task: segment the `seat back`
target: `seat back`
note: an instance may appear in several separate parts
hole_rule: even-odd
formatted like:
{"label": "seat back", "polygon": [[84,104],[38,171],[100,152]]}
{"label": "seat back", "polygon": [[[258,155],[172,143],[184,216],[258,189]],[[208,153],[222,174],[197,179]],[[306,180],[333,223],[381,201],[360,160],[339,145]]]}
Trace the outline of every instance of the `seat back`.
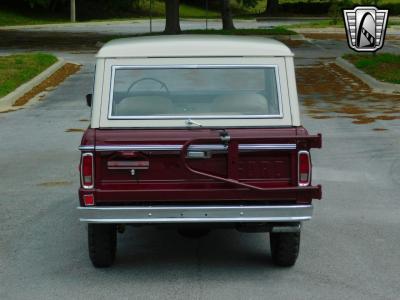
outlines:
{"label": "seat back", "polygon": [[229,114],[237,114],[260,115],[265,115],[269,113],[268,105],[268,101],[263,95],[255,93],[245,93],[241,94],[229,95],[224,95],[218,96],[214,99],[213,110],[214,113]]}

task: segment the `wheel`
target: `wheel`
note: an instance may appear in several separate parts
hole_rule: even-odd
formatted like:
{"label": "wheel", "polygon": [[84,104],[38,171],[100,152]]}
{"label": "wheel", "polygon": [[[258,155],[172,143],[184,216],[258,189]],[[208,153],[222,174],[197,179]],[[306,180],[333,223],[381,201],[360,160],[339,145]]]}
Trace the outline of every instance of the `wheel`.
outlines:
{"label": "wheel", "polygon": [[297,259],[299,253],[300,239],[300,232],[276,233],[270,232],[270,243],[272,259],[274,264],[279,266],[288,267],[293,266]]}
{"label": "wheel", "polygon": [[178,229],[178,233],[182,236],[186,237],[187,238],[200,238],[207,235],[210,231],[210,229],[206,228],[184,228],[184,227]]}
{"label": "wheel", "polygon": [[116,253],[117,239],[117,226],[114,224],[88,224],[88,237],[89,255],[92,263],[95,267],[100,268],[108,267],[112,265],[114,261]]}

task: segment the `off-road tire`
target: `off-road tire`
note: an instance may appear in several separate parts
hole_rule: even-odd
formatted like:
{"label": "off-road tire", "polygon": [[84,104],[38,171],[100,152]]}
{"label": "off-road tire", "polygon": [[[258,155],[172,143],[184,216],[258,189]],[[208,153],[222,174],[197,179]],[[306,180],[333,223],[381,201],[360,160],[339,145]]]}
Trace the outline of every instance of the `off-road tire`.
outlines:
{"label": "off-road tire", "polygon": [[297,259],[299,253],[300,241],[300,232],[291,233],[274,233],[270,232],[270,244],[272,260],[274,264],[279,266],[286,267],[290,267],[294,265]]}
{"label": "off-road tire", "polygon": [[115,259],[117,242],[117,226],[114,224],[88,224],[88,238],[89,254],[92,264],[97,268],[101,268],[110,267],[113,263]]}

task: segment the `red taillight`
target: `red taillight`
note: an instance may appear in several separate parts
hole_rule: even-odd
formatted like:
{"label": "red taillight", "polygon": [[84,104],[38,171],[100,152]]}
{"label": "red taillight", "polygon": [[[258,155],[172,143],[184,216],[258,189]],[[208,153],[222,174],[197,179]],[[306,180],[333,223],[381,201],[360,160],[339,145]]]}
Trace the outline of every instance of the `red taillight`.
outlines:
{"label": "red taillight", "polygon": [[84,195],[83,197],[85,207],[86,206],[93,206],[94,204],[94,195],[92,194],[87,194],[89,195]]}
{"label": "red taillight", "polygon": [[81,179],[83,188],[89,189],[94,187],[94,179],[93,158],[93,154],[91,153],[84,153],[83,155],[82,153],[81,166]]}
{"label": "red taillight", "polygon": [[310,184],[311,170],[311,165],[309,153],[308,151],[299,151],[298,156],[298,182],[299,186],[307,186]]}

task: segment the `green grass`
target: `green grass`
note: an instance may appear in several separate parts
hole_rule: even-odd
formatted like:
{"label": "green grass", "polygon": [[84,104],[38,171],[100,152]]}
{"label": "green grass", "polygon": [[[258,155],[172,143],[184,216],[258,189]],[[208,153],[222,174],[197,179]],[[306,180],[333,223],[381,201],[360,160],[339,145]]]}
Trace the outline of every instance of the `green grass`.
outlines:
{"label": "green grass", "polygon": [[181,33],[188,34],[210,34],[233,35],[296,35],[297,33],[291,30],[287,29],[283,27],[273,27],[275,28],[265,29],[245,29],[223,30],[218,30],[214,29],[208,30],[203,30],[199,29],[193,30],[186,30]]}
{"label": "green grass", "polygon": [[358,68],[368,74],[381,81],[392,83],[400,84],[400,55],[386,53],[373,55],[371,54],[347,54],[342,57],[354,64]]}
{"label": "green grass", "polygon": [[[206,10],[201,8],[188,5],[184,4],[180,4],[180,18],[204,18],[207,14]],[[152,16],[165,16],[165,3],[162,1],[152,1]],[[145,17],[148,17],[149,13],[149,0],[141,0],[136,9],[140,10]],[[213,11],[208,11],[208,17],[215,18],[220,16],[219,12]]]}
{"label": "green grass", "polygon": [[0,26],[26,25],[46,24],[57,23],[67,22],[68,20],[60,18],[49,16],[28,15],[24,15],[19,13],[6,10],[2,9],[0,9]]}
{"label": "green grass", "polygon": [[389,27],[394,26],[400,26],[400,20],[391,21],[390,18],[388,24]]}
{"label": "green grass", "polygon": [[[191,6],[184,4],[180,4],[180,17],[183,18],[205,18],[205,17],[207,13],[204,9]],[[218,12],[212,11],[208,11],[208,17],[211,18],[216,18],[220,17],[220,13]]]}
{"label": "green grass", "polygon": [[53,55],[41,53],[31,53],[27,54],[19,54],[7,56],[0,56],[0,98],[8,94],[24,83],[35,77],[37,75],[56,62],[57,58]]}

